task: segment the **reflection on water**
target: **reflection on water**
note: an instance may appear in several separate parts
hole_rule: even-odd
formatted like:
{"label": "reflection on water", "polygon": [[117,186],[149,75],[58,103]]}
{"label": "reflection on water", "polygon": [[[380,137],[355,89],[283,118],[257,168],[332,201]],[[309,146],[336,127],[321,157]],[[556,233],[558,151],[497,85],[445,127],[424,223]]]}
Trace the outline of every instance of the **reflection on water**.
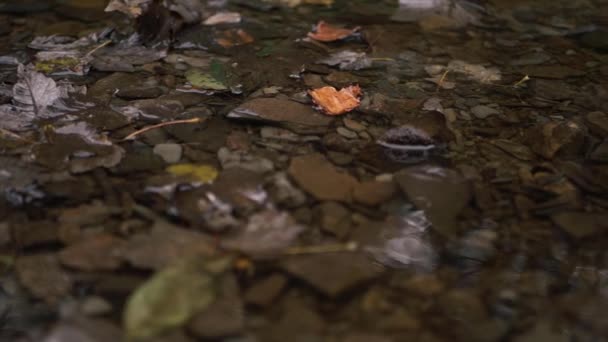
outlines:
{"label": "reflection on water", "polygon": [[373,254],[377,261],[389,267],[398,268],[411,268],[422,271],[432,271],[437,263],[438,256],[428,237],[428,230],[431,225],[422,209],[417,211],[413,211],[401,217],[396,217],[388,220],[389,224],[385,228],[380,237],[382,242],[377,246],[371,246],[366,249]]}

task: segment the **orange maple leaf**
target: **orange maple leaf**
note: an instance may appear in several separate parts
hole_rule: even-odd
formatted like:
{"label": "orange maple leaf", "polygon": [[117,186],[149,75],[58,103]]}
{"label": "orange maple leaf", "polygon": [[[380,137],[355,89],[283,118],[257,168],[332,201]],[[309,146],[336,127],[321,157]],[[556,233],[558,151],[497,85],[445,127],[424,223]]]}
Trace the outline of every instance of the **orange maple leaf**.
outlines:
{"label": "orange maple leaf", "polygon": [[353,110],[359,106],[360,102],[359,98],[361,94],[361,89],[358,85],[354,85],[341,89],[339,92],[335,87],[328,86],[312,90],[308,92],[312,98],[314,103],[318,105],[327,115],[340,115]]}
{"label": "orange maple leaf", "polygon": [[325,42],[330,42],[340,40],[346,38],[356,32],[360,29],[360,27],[356,27],[352,29],[341,28],[330,25],[323,21],[320,21],[317,25],[314,32],[308,32],[308,37],[315,40]]}

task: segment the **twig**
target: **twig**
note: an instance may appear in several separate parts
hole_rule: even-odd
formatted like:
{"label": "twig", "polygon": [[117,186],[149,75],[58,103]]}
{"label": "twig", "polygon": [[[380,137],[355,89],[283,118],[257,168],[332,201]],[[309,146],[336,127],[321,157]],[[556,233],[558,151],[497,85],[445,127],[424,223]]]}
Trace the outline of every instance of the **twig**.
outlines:
{"label": "twig", "polygon": [[393,62],[396,60],[392,58],[382,57],[373,57],[375,58],[370,58],[371,61],[378,61]]}
{"label": "twig", "polygon": [[450,69],[446,69],[444,73],[442,75],[440,79],[438,80],[437,85],[436,91],[437,93],[442,86],[446,78],[448,73],[449,73]]}
{"label": "twig", "polygon": [[85,55],[85,57],[89,57],[90,56],[97,51],[102,48],[108,45],[112,42],[112,40],[108,40],[106,41],[94,48]]}
{"label": "twig", "polygon": [[522,79],[512,85],[512,87],[516,88],[517,87],[526,82],[531,79],[530,78],[527,74],[522,78]]}
{"label": "twig", "polygon": [[170,121],[157,124],[149,126],[147,126],[132,133],[128,135],[124,138],[122,140],[124,141],[133,139],[137,136],[150,130],[166,126],[178,124],[194,123],[198,123],[204,121],[204,119],[198,118],[193,118],[191,119],[187,119]]}
{"label": "twig", "polygon": [[330,244],[323,245],[305,246],[296,246],[288,248],[283,254],[288,255],[313,254],[333,253],[340,252],[352,252],[358,250],[359,246],[357,242],[351,241],[346,243]]}

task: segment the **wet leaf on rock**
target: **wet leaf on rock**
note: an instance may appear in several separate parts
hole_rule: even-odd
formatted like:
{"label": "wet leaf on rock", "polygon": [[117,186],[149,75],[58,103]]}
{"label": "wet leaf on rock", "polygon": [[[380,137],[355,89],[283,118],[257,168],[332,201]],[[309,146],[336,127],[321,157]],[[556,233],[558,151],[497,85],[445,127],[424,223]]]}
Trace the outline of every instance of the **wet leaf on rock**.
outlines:
{"label": "wet leaf on rock", "polygon": [[308,32],[308,37],[315,40],[325,42],[331,42],[344,39],[358,32],[360,28],[356,27],[352,29],[348,29],[336,27],[329,24],[321,20],[316,26],[313,32]]}
{"label": "wet leaf on rock", "polygon": [[62,92],[53,79],[47,77],[40,73],[30,69],[26,69],[23,65],[19,65],[18,72],[19,82],[14,85],[13,90],[13,100],[27,110],[33,111],[38,114],[54,103],[62,97]]}
{"label": "wet leaf on rock", "polygon": [[216,179],[218,175],[218,171],[213,167],[209,165],[183,164],[170,165],[166,170],[171,174],[179,177],[183,176],[187,176],[192,177],[194,181],[202,183],[211,183]]}
{"label": "wet leaf on rock", "polygon": [[216,38],[216,43],[225,48],[229,48],[237,46],[245,45],[251,43],[255,41],[254,37],[252,36],[246,31],[242,29],[229,29],[220,32]]}
{"label": "wet leaf on rock", "polygon": [[328,86],[311,90],[309,94],[312,98],[315,104],[319,106],[323,112],[329,115],[340,115],[351,111],[357,108],[360,103],[359,97],[361,96],[361,88],[357,85],[341,88],[339,91],[334,87]]}
{"label": "wet leaf on rock", "polygon": [[216,299],[218,288],[218,281],[231,264],[231,258],[224,257],[202,261],[199,259],[183,260],[160,271],[142,285],[131,295],[127,301],[123,319],[127,337],[132,340],[140,340],[154,337],[183,325],[196,314],[205,310]]}
{"label": "wet leaf on rock", "polygon": [[365,52],[356,52],[347,50],[343,50],[335,53],[326,58],[320,60],[316,63],[325,64],[331,66],[338,66],[340,70],[359,70],[368,68],[372,66],[372,60],[368,58]]}
{"label": "wet leaf on rock", "polygon": [[202,71],[198,69],[190,69],[184,74],[189,83],[194,87],[201,89],[214,90],[222,91],[229,89],[221,80],[217,79],[211,75]]}

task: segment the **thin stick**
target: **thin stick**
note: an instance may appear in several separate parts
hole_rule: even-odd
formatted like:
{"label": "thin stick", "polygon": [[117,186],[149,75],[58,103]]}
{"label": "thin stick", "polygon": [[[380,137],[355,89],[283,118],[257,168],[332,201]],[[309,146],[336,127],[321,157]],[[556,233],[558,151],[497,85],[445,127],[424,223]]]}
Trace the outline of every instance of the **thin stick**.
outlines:
{"label": "thin stick", "polygon": [[315,254],[331,253],[342,252],[351,252],[355,251],[359,249],[359,245],[353,241],[349,241],[351,242],[343,243],[322,245],[306,246],[296,246],[288,248],[284,253],[286,255]]}
{"label": "thin stick", "polygon": [[437,85],[436,91],[437,93],[442,86],[446,78],[448,73],[449,73],[450,69],[446,69],[446,70],[442,75],[440,79],[438,80]]}
{"label": "thin stick", "polygon": [[392,58],[382,57],[376,57],[374,58],[370,58],[370,60],[375,61],[380,61],[391,62],[396,61]]}
{"label": "thin stick", "polygon": [[89,57],[90,56],[97,51],[102,48],[106,46],[112,42],[112,40],[108,40],[106,41],[94,48],[85,55],[85,57]]}
{"label": "thin stick", "polygon": [[529,79],[530,81],[530,77],[527,75],[525,75],[522,79],[512,85],[513,87],[517,87],[522,84],[528,81]]}
{"label": "thin stick", "polygon": [[153,129],[160,128],[166,126],[178,124],[194,123],[198,123],[204,121],[204,119],[198,118],[194,118],[190,119],[187,119],[170,121],[157,124],[149,126],[147,126],[132,133],[122,139],[124,141],[133,139],[137,136]]}

